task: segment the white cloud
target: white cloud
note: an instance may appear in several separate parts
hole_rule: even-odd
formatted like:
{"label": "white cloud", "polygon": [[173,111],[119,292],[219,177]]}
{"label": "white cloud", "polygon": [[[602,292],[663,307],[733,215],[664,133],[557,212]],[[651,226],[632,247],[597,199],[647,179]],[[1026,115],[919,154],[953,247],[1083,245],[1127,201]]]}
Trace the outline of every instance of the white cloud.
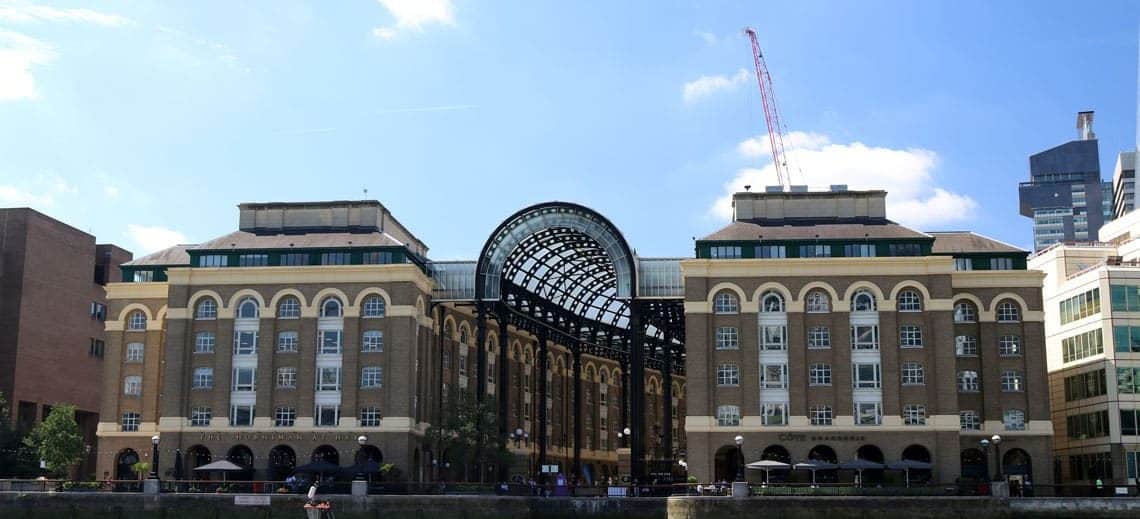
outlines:
{"label": "white cloud", "polygon": [[[807,183],[814,186],[845,184],[854,189],[887,189],[888,218],[920,229],[970,219],[978,204],[967,195],[954,193],[935,185],[934,170],[937,164],[937,156],[933,151],[922,149],[897,149],[868,146],[860,142],[832,143],[828,136],[816,133],[792,132],[784,138],[785,150],[793,183]],[[767,136],[763,135],[741,141],[736,148],[738,155],[746,159],[762,159],[767,163],[759,168],[744,168],[739,170],[731,181],[724,185],[724,192],[710,209],[710,214],[722,219],[730,219],[732,215],[731,197],[734,192],[741,191],[746,184],[758,190],[765,186],[778,184],[775,168],[771,161]]]}
{"label": "white cloud", "polygon": [[50,193],[34,193],[28,190],[12,185],[0,185],[0,206],[16,206],[47,207],[53,205],[54,199]]}
{"label": "white cloud", "polygon": [[15,22],[55,22],[62,21],[88,23],[106,26],[120,26],[129,24],[130,20],[120,15],[105,13],[83,8],[60,8],[48,6],[25,4],[0,6],[0,21]]}
{"label": "white cloud", "polygon": [[136,245],[135,253],[139,256],[158,251],[182,243],[187,243],[186,237],[181,232],[159,226],[147,226],[135,224],[128,224],[127,234]]}
{"label": "white cloud", "polygon": [[53,207],[61,195],[68,196],[78,195],[79,191],[78,187],[68,182],[62,177],[54,173],[40,174],[33,175],[28,181],[17,184],[0,184],[0,206],[25,206],[42,209]]}
{"label": "white cloud", "polygon": [[711,76],[702,76],[693,81],[687,82],[683,85],[682,90],[683,98],[686,103],[691,103],[712,95],[719,92],[734,90],[741,85],[747,82],[751,76],[746,69],[741,68],[732,76],[719,75]]}
{"label": "white cloud", "polygon": [[427,25],[439,25],[450,26],[455,25],[454,8],[450,0],[377,0],[395,20],[395,26],[387,26],[375,27],[372,31],[373,36],[382,39],[389,40],[394,38],[401,32],[413,31],[422,32]]}
{"label": "white cloud", "polygon": [[24,34],[0,29],[0,101],[8,101],[39,98],[36,82],[31,70],[33,66],[47,64],[55,59],[56,54],[48,44]]}
{"label": "white cloud", "polygon": [[712,45],[717,44],[718,38],[715,34],[709,32],[696,30],[692,33],[705,42],[706,45]]}

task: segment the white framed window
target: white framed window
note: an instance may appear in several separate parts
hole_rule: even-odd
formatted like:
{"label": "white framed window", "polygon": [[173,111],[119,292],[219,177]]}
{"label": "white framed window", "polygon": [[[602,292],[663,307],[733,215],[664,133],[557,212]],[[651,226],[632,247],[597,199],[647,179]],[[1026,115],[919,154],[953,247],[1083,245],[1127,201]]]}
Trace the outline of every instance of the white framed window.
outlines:
{"label": "white framed window", "polygon": [[318,405],[316,408],[315,417],[317,426],[330,427],[334,427],[339,424],[340,406],[338,405]]}
{"label": "white framed window", "polygon": [[898,294],[898,311],[903,312],[920,312],[922,309],[922,299],[918,292],[911,290],[904,290]]}
{"label": "white framed window", "polygon": [[716,327],[716,333],[715,346],[717,350],[734,350],[739,349],[739,335],[737,327]]}
{"label": "white framed window", "polygon": [[339,330],[321,330],[319,333],[319,354],[340,354],[342,351],[342,332]]}
{"label": "white framed window", "polygon": [[857,350],[879,350],[879,331],[877,325],[853,325],[851,328],[851,339],[852,349]]}
{"label": "white framed window", "polygon": [[366,298],[363,305],[362,312],[362,318],[381,318],[385,316],[385,303],[383,298],[377,295],[373,295]]}
{"label": "white framed window", "polygon": [[234,346],[233,355],[252,355],[256,354],[257,338],[257,332],[251,331],[240,331],[234,333]]}
{"label": "white framed window", "polygon": [[977,322],[977,311],[975,306],[969,302],[963,301],[955,304],[954,311],[954,322],[961,323],[968,323]]}
{"label": "white framed window", "polygon": [[284,298],[278,305],[277,317],[281,319],[295,319],[300,318],[301,312],[300,303],[297,298],[290,296]]}
{"label": "white framed window", "polygon": [[124,378],[124,395],[131,396],[140,396],[142,391],[142,376],[128,376]]}
{"label": "white framed window", "polygon": [[341,390],[341,367],[322,367],[318,369],[317,391],[337,391]]}
{"label": "white framed window", "polygon": [[281,406],[275,408],[274,415],[274,427],[291,427],[295,425],[297,415],[296,408],[292,407]]}
{"label": "white framed window", "polygon": [[918,362],[904,362],[902,365],[902,385],[925,385],[925,375],[924,366]]}
{"label": "white framed window", "polygon": [[811,425],[816,426],[829,426],[833,424],[833,411],[830,406],[822,405],[818,405],[809,407],[809,417]]}
{"label": "white framed window", "polygon": [[788,369],[786,364],[766,364],[761,366],[761,387],[767,389],[786,389],[788,386]]}
{"label": "white framed window", "polygon": [[1001,375],[1002,392],[1019,392],[1024,391],[1024,381],[1022,373],[1016,370],[1004,370]]}
{"label": "white framed window", "polygon": [[191,409],[190,418],[190,426],[195,427],[202,427],[209,426],[212,416],[212,411],[210,407],[202,406],[198,406]]}
{"label": "white framed window", "polygon": [[907,348],[919,348],[923,346],[923,333],[921,327],[914,325],[902,325],[899,334],[900,347]]}
{"label": "white framed window", "polygon": [[292,389],[297,387],[297,367],[282,367],[277,369],[276,374],[276,387],[280,389]]}
{"label": "white framed window", "polygon": [[207,367],[198,367],[193,370],[192,389],[212,389],[214,384],[214,377],[213,368]]}
{"label": "white framed window", "polygon": [[1003,414],[1003,421],[1004,429],[1010,431],[1020,431],[1026,429],[1025,413],[1021,410],[1015,409],[1005,410]]}
{"label": "white framed window", "polygon": [[881,388],[881,369],[879,363],[856,363],[852,365],[852,377],[853,387],[857,389],[874,389]]}
{"label": "white framed window", "polygon": [[363,427],[379,427],[381,422],[381,415],[380,408],[375,406],[370,406],[361,408],[360,413],[360,425]]}
{"label": "white framed window", "polygon": [[738,365],[727,363],[725,364],[720,364],[717,368],[717,386],[735,386],[739,385],[739,370]]}
{"label": "white framed window", "polygon": [[1017,357],[1022,355],[1022,352],[1020,336],[1014,335],[1004,335],[999,338],[999,355],[1005,357]]}
{"label": "white framed window", "polygon": [[830,311],[830,302],[828,294],[820,290],[816,290],[808,293],[805,307],[807,313],[826,313]]}
{"label": "white framed window", "polygon": [[342,304],[339,299],[330,296],[323,301],[320,307],[320,317],[328,318],[329,317],[342,317],[343,313]]}
{"label": "white framed window", "polygon": [[865,290],[858,290],[853,297],[852,312],[865,312],[876,311],[877,307],[875,297],[869,292]]}
{"label": "white framed window", "polygon": [[832,253],[830,245],[822,244],[813,244],[809,245],[803,245],[799,246],[799,256],[802,258],[816,258],[831,257]]}
{"label": "white framed window", "polygon": [[362,368],[361,375],[361,388],[378,388],[382,386],[382,368],[378,366],[367,366]]}
{"label": "white framed window", "polygon": [[217,318],[217,303],[211,298],[205,298],[196,304],[194,318],[196,320],[212,320]]}
{"label": "white framed window", "polygon": [[215,254],[213,255],[205,255],[198,257],[198,267],[223,267],[228,266],[228,256],[219,254]]}
{"label": "white framed window", "polygon": [[710,246],[710,258],[719,259],[737,259],[742,257],[742,247],[738,246]]}
{"label": "white framed window", "polygon": [[136,363],[143,362],[144,358],[145,345],[142,343],[128,343],[126,348],[125,361],[127,362]]}
{"label": "white framed window", "polygon": [[136,412],[124,412],[121,417],[121,431],[126,432],[134,432],[138,431],[140,423],[140,414]]}
{"label": "white framed window", "polygon": [[788,403],[764,403],[761,407],[761,411],[762,425],[769,426],[782,426],[788,424]]}
{"label": "white framed window", "polygon": [[279,353],[294,353],[298,351],[299,347],[299,336],[297,331],[283,331],[278,333],[276,351]]}
{"label": "white framed window", "polygon": [[812,326],[808,331],[808,340],[807,347],[810,349],[827,349],[831,347],[831,340],[829,327],[823,326]]}
{"label": "white framed window", "polygon": [[778,293],[774,291],[768,291],[761,297],[761,311],[768,313],[781,313],[785,312],[785,307],[784,298]]}
{"label": "white framed window", "polygon": [[1015,303],[1008,301],[1004,301],[998,304],[996,314],[998,322],[1016,322],[1020,320],[1020,312],[1018,307]]}
{"label": "white framed window", "polygon": [[195,335],[195,342],[194,353],[201,354],[214,353],[215,345],[215,333],[206,331],[204,332],[197,332]]}
{"label": "white framed window", "polygon": [[960,429],[965,430],[981,430],[981,420],[979,415],[976,411],[968,410],[962,410],[960,413]]}
{"label": "white framed window", "polygon": [[864,426],[869,425],[880,425],[882,422],[881,404],[877,402],[858,402],[854,404],[855,424]]}
{"label": "white framed window", "polygon": [[127,329],[130,331],[141,331],[146,330],[146,324],[147,322],[146,315],[141,311],[136,310],[130,314],[128,318]]}
{"label": "white framed window", "polygon": [[990,258],[990,266],[991,270],[1013,270],[1013,263],[1011,258]]}
{"label": "white framed window", "polygon": [[236,316],[237,319],[255,319],[259,317],[259,306],[256,300],[251,297],[245,297],[239,304]]}
{"label": "white framed window", "polygon": [[972,259],[970,258],[955,258],[955,271],[968,271],[973,270]]}
{"label": "white framed window", "polygon": [[739,312],[739,303],[737,297],[733,293],[726,291],[722,291],[715,296],[714,301],[714,312],[717,314],[734,314]]}
{"label": "white framed window", "polygon": [[739,426],[741,418],[739,407],[734,405],[723,405],[717,407],[717,426]]}
{"label": "white framed window", "polygon": [[783,245],[759,245],[754,248],[755,258],[768,259],[777,259],[786,257],[786,247]]}
{"label": "white framed window", "polygon": [[231,405],[230,408],[229,425],[236,427],[247,427],[253,425],[254,417],[254,405]]}
{"label": "white framed window", "polygon": [[978,372],[971,370],[958,371],[957,378],[959,392],[978,392],[980,387],[979,385]]}
{"label": "white framed window", "polygon": [[251,392],[255,391],[255,385],[256,381],[254,368],[242,367],[235,367],[233,371],[232,391],[237,392]]}
{"label": "white framed window", "polygon": [[458,374],[461,376],[466,376],[467,372],[468,359],[468,355],[461,351],[458,358]]}
{"label": "white framed window", "polygon": [[970,357],[978,355],[977,342],[976,336],[968,335],[959,335],[955,337],[955,345],[956,355],[960,357]]}
{"label": "white framed window", "polygon": [[368,330],[363,333],[362,340],[362,352],[383,352],[384,347],[383,332],[379,330]]}
{"label": "white framed window", "polygon": [[809,385],[814,386],[830,386],[832,383],[832,373],[830,364],[822,363],[813,363],[809,365]]}
{"label": "white framed window", "polygon": [[780,325],[773,325],[771,326],[763,326],[760,328],[761,334],[761,349],[767,351],[781,351],[787,349],[786,330],[786,326]]}
{"label": "white framed window", "polygon": [[904,425],[926,425],[926,406],[919,404],[906,404],[903,408],[902,416]]}

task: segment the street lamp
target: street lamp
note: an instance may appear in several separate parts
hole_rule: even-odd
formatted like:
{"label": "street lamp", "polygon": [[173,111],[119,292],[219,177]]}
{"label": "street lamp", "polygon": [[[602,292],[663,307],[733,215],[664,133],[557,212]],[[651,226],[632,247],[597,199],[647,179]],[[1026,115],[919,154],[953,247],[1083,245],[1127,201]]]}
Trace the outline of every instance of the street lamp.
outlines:
{"label": "street lamp", "polygon": [[744,472],[744,457],[742,447],[744,440],[743,436],[739,435],[734,438],[737,447],[738,457],[740,461],[739,463],[736,481],[745,481]]}
{"label": "street lamp", "polygon": [[988,476],[989,463],[988,462],[990,454],[990,443],[989,439],[983,438],[979,442],[984,458],[986,462],[986,466],[983,474]]}
{"label": "street lamp", "polygon": [[357,439],[357,443],[362,447],[366,444],[368,438],[364,435],[360,435]]}
{"label": "street lamp", "polygon": [[158,479],[159,457],[159,448],[160,438],[157,434],[151,437],[152,447],[152,456],[151,471],[148,478],[154,479]]}
{"label": "street lamp", "polygon": [[1002,437],[995,433],[990,440],[994,448],[996,469],[994,481],[1003,481],[1003,475],[1001,465],[1001,461],[999,445],[1002,441]]}

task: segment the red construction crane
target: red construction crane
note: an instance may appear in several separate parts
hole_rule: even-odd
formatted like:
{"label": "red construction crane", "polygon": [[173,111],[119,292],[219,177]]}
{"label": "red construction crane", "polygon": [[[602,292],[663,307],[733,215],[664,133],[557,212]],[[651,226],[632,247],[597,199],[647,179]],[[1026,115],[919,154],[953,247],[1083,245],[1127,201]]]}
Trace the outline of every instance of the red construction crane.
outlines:
{"label": "red construction crane", "polygon": [[783,138],[783,126],[780,121],[770,75],[759,45],[756,31],[752,27],[748,27],[743,30],[750,37],[755,65],[755,72],[761,96],[773,163],[775,167],[780,186],[787,190],[791,181],[784,149]]}

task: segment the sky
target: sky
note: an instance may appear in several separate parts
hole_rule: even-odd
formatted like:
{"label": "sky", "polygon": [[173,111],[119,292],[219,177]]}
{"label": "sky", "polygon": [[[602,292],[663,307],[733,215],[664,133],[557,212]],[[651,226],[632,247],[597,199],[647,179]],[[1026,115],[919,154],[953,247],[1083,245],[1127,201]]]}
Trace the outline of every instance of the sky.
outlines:
{"label": "sky", "polygon": [[140,255],[174,244],[204,241],[235,230],[239,202],[377,199],[429,246],[431,259],[474,259],[491,231],[505,218],[526,205],[553,200],[581,202],[611,219],[641,256],[692,256],[694,240],[728,223],[730,192],[776,183],[745,25],[757,29],[784,124],[793,184],[888,189],[888,217],[924,231],[969,229],[1030,249],[1031,222],[1017,213],[1017,183],[1028,178],[1028,155],[1076,138],[1075,112],[1095,109],[1103,177],[1110,178],[1117,152],[1136,148],[1139,2],[811,1],[723,1],[346,0],[342,1],[38,2],[0,0],[0,207],[29,206]]}

